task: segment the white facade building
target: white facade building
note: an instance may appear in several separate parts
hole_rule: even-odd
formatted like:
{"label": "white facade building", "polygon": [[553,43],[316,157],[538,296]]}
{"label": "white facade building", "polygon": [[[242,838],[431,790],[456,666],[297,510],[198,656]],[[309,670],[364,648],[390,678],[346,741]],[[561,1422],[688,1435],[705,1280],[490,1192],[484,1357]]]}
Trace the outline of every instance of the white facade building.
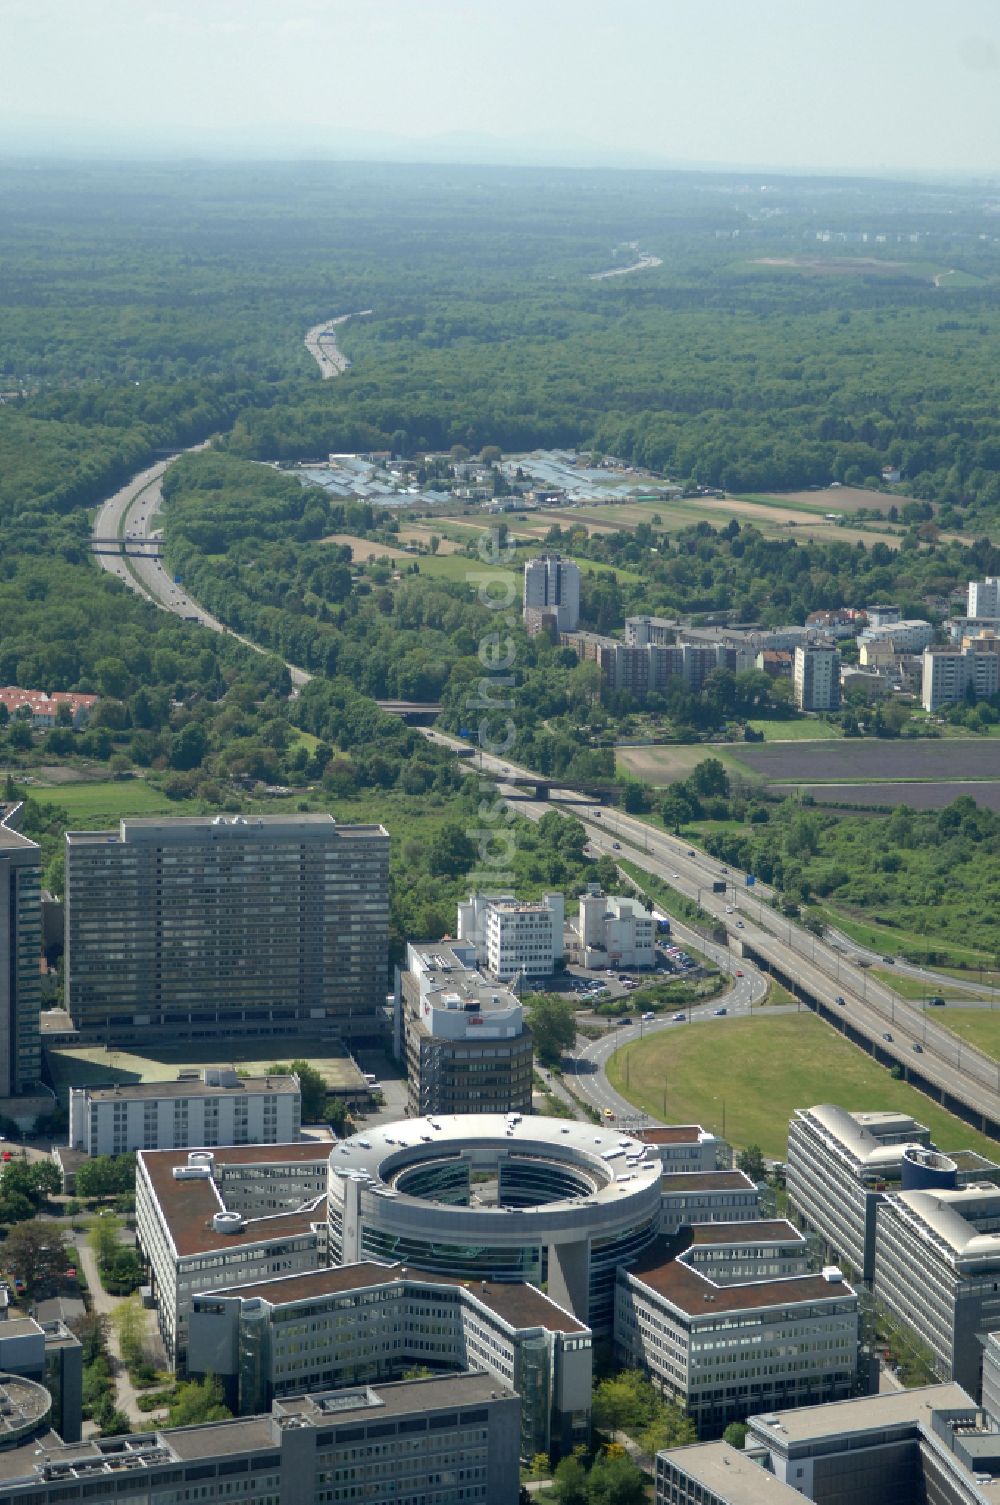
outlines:
{"label": "white facade building", "polygon": [[983,640],[983,648],[979,651],[975,646],[958,649],[936,647],[924,649],[921,704],[926,711],[932,712],[944,705],[962,701],[970,690],[976,699],[987,698],[997,694],[1000,689],[1000,656],[993,650],[989,640]]}
{"label": "white facade building", "polygon": [[895,653],[921,652],[934,641],[935,630],[930,622],[922,619],[903,619],[879,625],[869,624],[857,638],[859,645],[866,642],[892,642]]}
{"label": "white facade building", "polygon": [[174,1081],[71,1088],[69,1108],[69,1146],[91,1155],[115,1155],[141,1150],[295,1142],[301,1129],[301,1094],[298,1078],[292,1074],[243,1079],[233,1068],[204,1068],[200,1073]]}
{"label": "white facade building", "polygon": [[531,611],[553,614],[558,631],[575,631],[579,625],[580,611],[580,570],[576,564],[555,554],[540,556],[527,562],[524,569],[523,603],[525,614]]}
{"label": "white facade building", "polygon": [[638,899],[604,895],[595,885],[590,885],[579,901],[579,912],[576,922],[570,921],[573,951],[578,962],[588,968],[625,967],[645,968],[655,965],[655,920]]}
{"label": "white facade building", "polygon": [[682,1230],[674,1239],[657,1241],[631,1268],[619,1268],[615,1312],[615,1350],[625,1364],[642,1368],[689,1412],[701,1435],[719,1435],[729,1422],[744,1419],[753,1409],[810,1404],[849,1397],[856,1377],[858,1358],[857,1295],[834,1266],[818,1274],[807,1273],[806,1242],[790,1223],[778,1220],[701,1226]]}
{"label": "white facade building", "polygon": [[967,613],[970,618],[1000,618],[1000,577],[986,577],[983,581],[968,581],[968,594]]}
{"label": "white facade building", "polygon": [[840,703],[840,653],[834,646],[822,644],[804,644],[794,648],[793,679],[796,704],[803,711],[821,711],[836,710]]}
{"label": "white facade building", "polygon": [[458,906],[458,939],[475,947],[477,963],[495,977],[508,982],[519,975],[548,977],[565,953],[563,936],[565,908],[563,894],[547,894],[538,902],[517,901],[511,893],[490,897],[477,894]]}

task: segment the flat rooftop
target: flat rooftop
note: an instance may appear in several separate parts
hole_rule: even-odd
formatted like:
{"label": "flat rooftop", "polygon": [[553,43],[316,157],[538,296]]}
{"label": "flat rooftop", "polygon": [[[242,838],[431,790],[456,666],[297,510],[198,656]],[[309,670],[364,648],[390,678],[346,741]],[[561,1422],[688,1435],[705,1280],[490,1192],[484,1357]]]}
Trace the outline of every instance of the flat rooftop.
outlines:
{"label": "flat rooftop", "polygon": [[709,1139],[714,1137],[698,1125],[669,1125],[641,1129],[634,1132],[631,1136],[648,1145],[664,1145],[686,1143],[698,1144],[704,1139]]}
{"label": "flat rooftop", "polygon": [[683,1448],[667,1450],[663,1456],[671,1463],[730,1505],[802,1505],[803,1495],[757,1464],[741,1450],[721,1441],[696,1444]]}
{"label": "flat rooftop", "polygon": [[805,1243],[802,1234],[786,1219],[702,1223],[694,1225],[690,1230],[693,1244],[707,1246],[718,1244],[738,1243],[793,1242],[800,1245]]}
{"label": "flat rooftop", "polygon": [[918,1423],[929,1424],[934,1410],[950,1411],[975,1409],[975,1403],[959,1384],[950,1382],[809,1407],[777,1411],[751,1417],[754,1430],[766,1434],[780,1449],[791,1443],[830,1438],[843,1438],[856,1433]]}
{"label": "flat rooftop", "polygon": [[462,1288],[513,1328],[539,1327],[556,1332],[587,1333],[589,1328],[560,1307],[541,1291],[527,1283],[499,1283],[463,1280],[409,1268],[401,1264],[389,1265],[369,1261],[213,1291],[212,1296],[238,1297],[244,1300],[261,1299],[275,1306],[320,1300],[326,1297],[396,1282],[408,1282],[430,1287]]}
{"label": "flat rooftop", "polygon": [[[175,1179],[173,1168],[188,1165],[189,1149],[138,1152],[139,1168],[144,1167],[177,1255],[182,1258],[203,1252],[236,1247],[307,1233],[312,1223],[324,1221],[325,1212],[312,1208],[248,1220],[242,1231],[221,1233],[212,1228],[213,1215],[226,1209],[215,1178]],[[329,1141],[304,1141],[295,1143],[269,1146],[212,1147],[214,1171],[230,1166],[326,1165],[331,1147]]]}
{"label": "flat rooftop", "polygon": [[755,1191],[755,1184],[745,1172],[733,1170],[728,1171],[694,1172],[665,1172],[661,1177],[661,1188],[664,1193],[692,1191],[692,1192],[734,1190]]}
{"label": "flat rooftop", "polygon": [[225,1096],[235,1094],[298,1094],[300,1089],[297,1079],[292,1076],[276,1074],[268,1077],[242,1077],[224,1084],[208,1084],[200,1077],[191,1077],[168,1081],[99,1085],[84,1089],[93,1101],[100,1102],[121,1100]]}
{"label": "flat rooftop", "polygon": [[339,824],[330,813],[314,813],[231,816],[123,817],[117,829],[67,831],[64,838],[69,846],[106,845],[139,841],[145,844],[190,837],[257,835],[293,839],[297,837],[351,839],[375,836],[389,837],[387,831],[379,824]]}
{"label": "flat rooftop", "polygon": [[818,1275],[805,1275],[718,1285],[685,1263],[680,1257],[690,1246],[690,1236],[680,1235],[670,1239],[660,1238],[648,1246],[637,1262],[625,1271],[626,1277],[640,1282],[689,1317],[716,1316],[725,1312],[739,1312],[854,1297],[854,1291],[845,1281],[831,1282]]}

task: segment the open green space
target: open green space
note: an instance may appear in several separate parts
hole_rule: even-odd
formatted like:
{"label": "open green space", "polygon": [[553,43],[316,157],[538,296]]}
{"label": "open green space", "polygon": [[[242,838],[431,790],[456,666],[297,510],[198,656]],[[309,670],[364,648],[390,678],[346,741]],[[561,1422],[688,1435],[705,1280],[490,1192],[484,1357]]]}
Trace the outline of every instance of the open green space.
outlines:
{"label": "open green space", "polygon": [[1000,1008],[972,1008],[949,1007],[943,1010],[934,1011],[938,1022],[951,1031],[996,1060],[1000,1060]]}
{"label": "open green space", "polygon": [[268,1040],[235,1037],[217,1045],[193,1042],[175,1046],[151,1044],[146,1050],[109,1049],[99,1045],[46,1047],[45,1053],[54,1088],[62,1101],[67,1100],[69,1088],[99,1084],[173,1081],[184,1069],[195,1070],[205,1066],[231,1065],[252,1075],[264,1075],[271,1065],[295,1059],[307,1060],[323,1077],[332,1092],[362,1087],[362,1078],[348,1055],[327,1039],[305,1037]]}
{"label": "open green space", "polygon": [[969,998],[968,993],[944,985],[938,986],[887,968],[871,968],[869,974],[890,988],[902,998],[913,1001],[920,1001],[932,996],[954,999]]}
{"label": "open green space", "polygon": [[717,758],[731,775],[737,775],[746,781],[753,781],[758,777],[738,762],[726,745],[699,743],[620,747],[615,748],[616,769],[655,787],[662,787],[678,780],[686,779],[696,766],[707,758]]}
{"label": "open green space", "polygon": [[826,721],[814,718],[785,720],[773,718],[771,719],[752,719],[748,723],[752,730],[763,734],[764,742],[809,741],[843,738],[842,728]]}
{"label": "open green space", "polygon": [[943,1149],[970,1147],[992,1158],[997,1154],[997,1142],[979,1134],[906,1083],[893,1079],[889,1072],[809,1012],[791,1015],[696,1022],[661,1032],[624,1046],[608,1062],[608,1077],[613,1087],[640,1109],[661,1120],[666,1089],[666,1113],[670,1122],[699,1123],[741,1148],[756,1142],[768,1158],[785,1159],[788,1122],[796,1108],[831,1102],[850,1111],[893,1109],[905,1112],[930,1128],[935,1142]]}
{"label": "open green space", "polygon": [[992,959],[987,953],[945,940],[937,932],[908,930],[895,926],[886,926],[867,920],[862,920],[838,906],[828,903],[814,902],[811,907],[818,912],[827,924],[838,929],[858,945],[888,955],[905,955],[910,951],[924,955],[930,945],[941,959],[942,965],[966,963],[968,967],[975,967]]}
{"label": "open green space", "polygon": [[161,789],[142,778],[129,778],[124,780],[69,783],[47,786],[36,784],[30,790],[32,798],[56,804],[67,812],[72,821],[86,828],[117,822],[121,817],[169,814],[188,814],[197,812],[199,801],[170,799]]}

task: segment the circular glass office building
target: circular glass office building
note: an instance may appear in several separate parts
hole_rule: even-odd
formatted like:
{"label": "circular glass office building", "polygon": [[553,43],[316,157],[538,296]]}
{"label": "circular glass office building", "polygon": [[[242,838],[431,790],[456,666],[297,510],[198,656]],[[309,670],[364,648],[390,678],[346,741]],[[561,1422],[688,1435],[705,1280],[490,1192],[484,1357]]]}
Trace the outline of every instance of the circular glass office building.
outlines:
{"label": "circular glass office building", "polygon": [[659,1230],[661,1161],[640,1142],[619,1132],[578,1123],[515,1114],[442,1116],[405,1120],[377,1128],[339,1143],[330,1155],[328,1215],[331,1262],[377,1259],[459,1279],[544,1283],[550,1296],[599,1331],[611,1327],[616,1267],[637,1255]]}

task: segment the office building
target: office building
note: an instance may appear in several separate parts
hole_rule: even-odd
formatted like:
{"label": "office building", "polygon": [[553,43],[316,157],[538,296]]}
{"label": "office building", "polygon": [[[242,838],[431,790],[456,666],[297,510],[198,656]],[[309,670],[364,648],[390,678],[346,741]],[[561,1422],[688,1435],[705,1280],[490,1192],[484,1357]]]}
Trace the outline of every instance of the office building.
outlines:
{"label": "office building", "polygon": [[60,1320],[40,1322],[31,1317],[0,1320],[0,1375],[16,1375],[42,1386],[48,1391],[51,1401],[48,1415],[52,1425],[64,1441],[78,1441],[81,1435],[82,1419],[82,1346],[78,1338]]}
{"label": "office building", "polygon": [[209,1151],[160,1150],[138,1152],[136,1172],[136,1231],[138,1248],[149,1266],[152,1292],[157,1308],[160,1333],[169,1359],[183,1369],[186,1360],[187,1322],[194,1293],[316,1269],[326,1262],[326,1191],[330,1142],[305,1141],[271,1146],[238,1146]]}
{"label": "office building", "polygon": [[744,1171],[719,1169],[708,1171],[665,1171],[661,1178],[661,1233],[671,1236],[682,1227],[699,1224],[750,1222],[760,1219],[758,1187]]}
{"label": "office building", "polygon": [[1000,577],[987,577],[982,581],[968,581],[967,616],[973,619],[1000,619]]}
{"label": "office building", "polygon": [[611,1332],[616,1269],[633,1261],[659,1232],[661,1164],[633,1136],[601,1126],[513,1114],[426,1118],[376,1126],[337,1144],[330,1154],[328,1252],[331,1264],[347,1264],[369,1260],[404,1261],[409,1269],[474,1281],[526,1282],[543,1287],[554,1301],[598,1334]]}
{"label": "office building", "polygon": [[526,562],[524,569],[523,602],[525,617],[530,612],[553,616],[556,632],[575,631],[579,624],[580,612],[580,569],[574,562],[557,555],[544,554]]}
{"label": "office building", "polygon": [[66,968],[68,1009],[80,1034],[113,1044],[156,1038],[195,1039],[237,1033],[287,1037],[302,1034],[368,1038],[380,1032],[388,972],[388,835],[381,826],[341,826],[328,814],[255,817],[228,816],[122,820],[117,831],[69,832],[66,837]]}
{"label": "office building", "polygon": [[1000,1471],[1000,1436],[959,1385],[944,1384],[749,1416],[745,1447],[742,1451],[720,1441],[659,1452],[656,1465],[656,1505],[788,1505],[806,1499],[820,1505],[987,1505],[996,1500]]}
{"label": "office building", "polygon": [[808,1226],[821,1234],[832,1256],[838,1263],[846,1262],[856,1277],[869,1283],[874,1275],[876,1206],[887,1190],[901,1185],[904,1153],[909,1149],[926,1150],[930,1147],[930,1131],[907,1115],[894,1112],[850,1113],[837,1106],[827,1104],[797,1110],[789,1125],[786,1183],[790,1205]]}
{"label": "office building", "polygon": [[21,806],[0,807],[0,1098],[29,1094],[38,1086],[41,1076],[40,1027],[41,901],[40,874],[40,847],[16,830]]}
{"label": "office building", "polygon": [[961,701],[970,696],[975,699],[989,698],[1000,692],[1000,659],[991,638],[974,638],[959,650],[948,647],[928,647],[923,652],[921,704],[926,711],[932,712],[947,704]]}
{"label": "office building", "polygon": [[980,1393],[984,1335],[1000,1330],[1000,1188],[990,1183],[948,1186],[940,1181],[929,1189],[904,1190],[887,1196],[878,1208],[874,1287],[876,1297],[909,1325],[932,1352],[936,1371],[942,1379],[954,1379],[974,1396]]}
{"label": "office building", "polygon": [[840,704],[840,653],[833,645],[811,643],[798,646],[794,649],[793,678],[795,701],[801,711],[830,711],[838,709]]}
{"label": "office building", "polygon": [[419,1505],[516,1505],[518,1494],[519,1401],[490,1374],[463,1374],[345,1391],[301,1395],[274,1402],[270,1413],[222,1422],[66,1443],[45,1429],[43,1390],[26,1380],[8,1379],[1,1384],[18,1426],[7,1417],[0,1443],[0,1499],[7,1505],[59,1505],[82,1500],[94,1505],[173,1505],[190,1500],[205,1505]]}
{"label": "office building", "polygon": [[719,1435],[729,1423],[760,1407],[813,1404],[850,1396],[858,1380],[858,1311],[856,1294],[834,1266],[818,1274],[808,1273],[805,1239],[787,1221],[774,1221],[698,1225],[650,1245],[631,1267],[618,1270],[614,1329],[615,1353],[624,1365],[643,1369],[692,1416],[700,1436]]}
{"label": "office building", "polygon": [[445,1277],[422,1276],[401,1266],[368,1262],[195,1296],[190,1321],[187,1373],[217,1375],[236,1414],[266,1411],[275,1399],[304,1391],[335,1389],[396,1379],[412,1368],[484,1370],[521,1397],[521,1456],[528,1461],[539,1453],[562,1455],[589,1441],[593,1348],[589,1329],[529,1284],[467,1283]]}
{"label": "office building", "polygon": [[301,1124],[301,1090],[295,1075],[274,1075],[256,1078],[239,1076],[233,1067],[217,1067],[183,1074],[174,1082],[123,1083],[69,1089],[69,1146],[88,1155],[116,1155],[138,1150],[283,1143],[298,1140]]}
{"label": "office building", "polygon": [[660,1162],[662,1172],[713,1172],[717,1169],[724,1144],[710,1132],[697,1125],[659,1125],[635,1130],[632,1137]]}
{"label": "office building", "polygon": [[543,977],[552,975],[556,961],[564,958],[564,899],[562,894],[547,894],[538,902],[518,901],[510,893],[493,896],[475,894],[457,907],[458,940],[474,947],[477,965],[484,967],[491,976],[507,982],[520,977]]}
{"label": "office building", "polygon": [[520,1001],[506,985],[486,979],[476,966],[475,946],[461,942],[438,942],[431,945],[408,945],[405,970],[397,971],[395,997],[396,1055],[406,1062],[409,1113],[416,1118],[429,1114],[531,1112],[533,1044]]}
{"label": "office building", "polygon": [[604,895],[597,885],[590,885],[580,897],[578,918],[569,922],[570,950],[572,959],[578,964],[591,969],[622,968],[649,968],[655,965],[655,944],[656,924],[651,913],[639,899]]}

